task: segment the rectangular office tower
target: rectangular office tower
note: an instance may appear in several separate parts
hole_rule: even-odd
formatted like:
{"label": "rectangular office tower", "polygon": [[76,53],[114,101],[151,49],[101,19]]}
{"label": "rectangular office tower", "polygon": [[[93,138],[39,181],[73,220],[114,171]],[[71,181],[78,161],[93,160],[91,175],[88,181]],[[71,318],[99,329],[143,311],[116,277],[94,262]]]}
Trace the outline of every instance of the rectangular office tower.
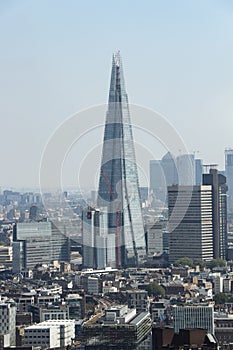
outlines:
{"label": "rectangular office tower", "polygon": [[225,173],[227,181],[228,189],[228,201],[227,199],[228,210],[229,212],[233,212],[233,149],[226,149],[225,152]]}
{"label": "rectangular office tower", "polygon": [[82,236],[83,258],[83,268],[89,268],[102,269],[107,266],[111,266],[115,262],[111,260],[115,259],[115,249],[112,253],[110,248],[108,250],[108,246],[112,247],[111,240],[116,238],[108,235],[107,228],[107,213],[103,210],[89,207],[82,210]]}
{"label": "rectangular office tower", "polygon": [[134,144],[127,95],[125,87],[121,60],[119,52],[113,55],[113,59],[108,106],[106,117],[102,155],[97,203],[98,208],[106,207],[108,218],[108,234],[115,237],[111,250],[115,250],[115,255],[114,259],[116,267],[136,266],[142,262],[146,253],[145,236],[141,208],[138,177],[135,155]]}
{"label": "rectangular office tower", "polygon": [[209,174],[203,174],[203,185],[212,185],[212,196],[213,218],[213,243],[214,257],[215,259],[219,258],[226,259],[227,257],[227,192],[228,188],[226,182],[226,178],[223,174],[219,174],[217,169],[210,169]]}
{"label": "rectangular office tower", "polygon": [[213,259],[213,236],[212,207],[212,186],[172,186],[168,187],[169,228],[169,258],[170,264],[181,258],[186,257],[197,259],[199,258],[206,261],[209,261]]}
{"label": "rectangular office tower", "polygon": [[50,222],[29,222],[25,223],[19,223],[14,227],[13,242],[12,244],[13,248],[13,272],[17,273],[25,270],[32,269],[38,264],[49,263],[53,261],[69,261],[70,257],[70,253],[69,238],[64,235],[55,225]]}

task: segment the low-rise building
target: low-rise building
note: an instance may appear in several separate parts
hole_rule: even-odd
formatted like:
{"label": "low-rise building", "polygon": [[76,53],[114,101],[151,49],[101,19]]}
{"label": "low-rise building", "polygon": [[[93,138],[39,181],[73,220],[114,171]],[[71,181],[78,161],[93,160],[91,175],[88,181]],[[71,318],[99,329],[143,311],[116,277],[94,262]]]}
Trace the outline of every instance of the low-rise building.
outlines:
{"label": "low-rise building", "polygon": [[82,340],[87,349],[108,349],[110,345],[111,348],[122,349],[127,346],[127,349],[136,349],[138,344],[140,344],[147,337],[151,330],[151,323],[150,314],[147,312],[136,313],[136,309],[129,309],[126,305],[109,308],[105,310],[104,316],[98,318],[98,317],[86,322],[82,327]]}
{"label": "low-rise building", "polygon": [[149,310],[149,301],[148,292],[144,290],[133,290],[127,292],[128,307],[131,308],[136,308],[137,313],[147,311]]}
{"label": "low-rise building", "polygon": [[37,346],[43,348],[51,349],[55,348],[60,349],[65,347],[71,345],[75,337],[75,320],[57,320],[55,321],[45,321],[41,323],[25,328],[24,337],[24,342],[25,346]]}
{"label": "low-rise building", "polygon": [[41,322],[49,320],[64,320],[69,319],[69,308],[65,303],[64,305],[60,304],[61,305],[50,305],[44,306],[36,305],[32,305],[29,310],[32,313],[33,317],[33,322]]}

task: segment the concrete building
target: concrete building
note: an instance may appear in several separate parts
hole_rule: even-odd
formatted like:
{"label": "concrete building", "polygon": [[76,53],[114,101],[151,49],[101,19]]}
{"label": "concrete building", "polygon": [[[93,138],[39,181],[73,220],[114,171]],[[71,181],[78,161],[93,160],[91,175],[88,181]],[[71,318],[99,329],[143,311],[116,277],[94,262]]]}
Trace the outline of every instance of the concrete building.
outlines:
{"label": "concrete building", "polygon": [[218,275],[220,276],[215,276],[214,279],[214,293],[217,294],[222,293],[223,291],[223,280],[224,280],[223,276]]}
{"label": "concrete building", "polygon": [[163,229],[164,225],[162,223],[158,222],[150,226],[149,224],[147,227],[147,253],[148,255],[152,255],[156,254],[159,255],[163,253]]}
{"label": "concrete building", "polygon": [[104,316],[96,322],[87,321],[83,326],[82,339],[86,349],[119,349],[139,349],[140,344],[147,336],[151,330],[151,322],[149,312],[136,313],[136,309],[129,309],[124,305],[122,306],[116,306],[106,310]]}
{"label": "concrete building", "polygon": [[154,322],[158,322],[160,323],[165,320],[165,316],[166,310],[164,303],[160,301],[161,302],[152,302],[150,306],[150,311],[153,323]]}
{"label": "concrete building", "polygon": [[71,293],[73,294],[68,294],[65,299],[69,309],[69,319],[73,319],[77,321],[83,318],[84,318],[85,312],[85,297],[81,297],[79,294],[75,294]]}
{"label": "concrete building", "polygon": [[64,305],[49,305],[45,306],[37,305],[32,305],[27,309],[31,312],[33,316],[33,322],[37,322],[37,323],[49,320],[64,320],[69,319],[69,308],[64,302]]}
{"label": "concrete building", "polygon": [[24,335],[24,346],[35,346],[48,349],[62,349],[72,344],[72,342],[75,338],[75,320],[57,320],[55,321],[47,321],[34,325],[25,328]]}
{"label": "concrete building", "polygon": [[4,336],[4,346],[14,346],[16,341],[16,304],[14,301],[0,296],[0,334]]}
{"label": "concrete building", "polygon": [[0,246],[0,265],[4,265],[6,267],[12,267],[12,256],[13,258],[12,247],[10,246]]}
{"label": "concrete building", "polygon": [[107,234],[107,214],[105,210],[89,207],[82,210],[82,235],[83,257],[83,268],[91,268],[102,269],[111,264],[111,255],[115,255],[115,251],[116,250],[112,251],[111,246],[111,242],[112,236]]}
{"label": "concrete building", "polygon": [[204,329],[208,331],[208,333],[214,334],[214,310],[212,304],[207,305],[197,304],[199,305],[177,306],[173,306],[172,310],[173,316],[174,327],[176,334],[182,329],[194,329],[199,328]]}
{"label": "concrete building", "polygon": [[69,261],[70,255],[69,238],[63,234],[50,222],[32,222],[28,223],[19,223],[14,227],[13,238],[13,272],[18,273],[24,270],[32,269],[37,264],[49,263],[52,261]]}
{"label": "concrete building", "polygon": [[199,258],[206,261],[209,261],[213,259],[213,221],[212,190],[212,186],[172,186],[168,188],[169,229],[169,259],[170,263],[174,263],[178,259],[185,257],[195,259]]}
{"label": "concrete building", "polygon": [[219,345],[221,349],[232,349],[233,339],[233,318],[231,317],[227,317],[227,315],[224,316],[226,317],[221,316],[219,317],[215,317],[214,321],[215,327],[215,335],[218,341]]}
{"label": "concrete building", "polygon": [[130,291],[127,291],[127,295],[128,307],[131,308],[136,308],[136,312],[138,313],[143,312],[147,312],[149,309],[149,301],[148,292],[144,290],[134,290]]}
{"label": "concrete building", "polygon": [[98,277],[94,277],[88,276],[87,279],[87,292],[91,294],[98,295],[100,292],[100,279]]}
{"label": "concrete building", "polygon": [[212,334],[208,333],[205,329],[184,329],[180,330],[178,334],[176,334],[173,328],[159,328],[155,326],[152,330],[152,350],[159,350],[163,349],[165,350],[174,349],[185,350],[189,349],[208,350],[219,350],[217,338]]}

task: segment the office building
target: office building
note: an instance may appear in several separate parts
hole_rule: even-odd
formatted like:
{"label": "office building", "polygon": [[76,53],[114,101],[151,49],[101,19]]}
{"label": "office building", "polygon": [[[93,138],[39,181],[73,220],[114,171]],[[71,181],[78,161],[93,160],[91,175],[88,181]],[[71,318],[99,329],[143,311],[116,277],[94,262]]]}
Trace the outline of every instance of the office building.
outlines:
{"label": "office building", "polygon": [[169,152],[167,152],[163,157],[161,161],[162,168],[164,173],[166,183],[166,187],[174,185],[176,185],[179,183],[178,172],[176,161],[176,158]]}
{"label": "office building", "polygon": [[202,181],[203,169],[203,163],[201,159],[195,159],[195,185],[198,186],[202,185]]}
{"label": "office building", "polygon": [[228,198],[227,202],[228,206],[228,211],[231,212],[233,211],[233,149],[226,149],[225,152],[225,174],[228,187]]}
{"label": "office building", "polygon": [[226,259],[227,257],[227,189],[226,178],[223,174],[219,174],[217,169],[210,169],[209,174],[203,174],[203,185],[211,185],[212,189],[212,199],[213,221],[213,245],[214,257],[215,259],[219,258]]}
{"label": "office building", "polygon": [[12,246],[0,246],[0,265],[4,265],[6,267],[12,267]]}
{"label": "office building", "polygon": [[219,350],[218,342],[217,338],[212,334],[208,333],[206,329],[181,329],[178,334],[174,332],[174,328],[159,328],[155,326],[152,329],[152,350],[162,350],[160,349],[166,350],[173,349],[186,350],[190,349],[207,350]]}
{"label": "office building", "polygon": [[195,184],[195,164],[194,155],[192,154],[182,154],[177,157],[176,160],[178,175],[178,182],[179,186],[191,186]]}
{"label": "office building", "polygon": [[111,257],[116,268],[117,267],[136,266],[144,261],[143,259],[146,254],[144,226],[142,216],[138,177],[133,138],[127,95],[124,82],[122,64],[119,52],[113,55],[113,59],[108,106],[106,117],[100,174],[97,206],[100,208],[106,207],[108,218],[108,235],[112,235],[110,241],[112,245],[107,248],[115,255]]}
{"label": "office building", "polygon": [[72,342],[75,338],[75,320],[58,320],[54,321],[50,320],[51,321],[45,321],[35,325],[30,326],[25,328],[24,335],[24,346],[32,346],[39,347],[43,349],[54,349],[52,348],[62,349],[67,347],[72,344]]}
{"label": "office building", "polygon": [[18,223],[14,228],[12,248],[13,246],[13,272],[17,273],[25,270],[32,269],[38,264],[49,263],[53,261],[69,261],[70,252],[69,251],[69,238],[60,232],[55,225],[50,222],[31,222],[29,223]]}
{"label": "office building", "polygon": [[16,340],[16,304],[13,300],[5,298],[4,298],[0,296],[0,334],[4,336],[4,346],[15,346]]}
{"label": "office building", "polygon": [[49,320],[64,320],[69,319],[69,309],[68,305],[64,303],[63,305],[58,303],[56,303],[56,305],[51,304],[45,305],[32,305],[28,307],[27,311],[31,312],[33,316],[33,322],[37,323]]}
{"label": "office building", "polygon": [[215,335],[218,341],[220,349],[232,349],[233,339],[233,318],[226,314],[221,315],[221,312],[220,315],[216,316],[214,320],[215,326]]}
{"label": "office building", "polygon": [[178,185],[182,186],[195,185],[199,186],[203,184],[202,183],[203,165],[201,159],[195,159],[193,154],[182,154],[175,158],[170,152],[167,152],[161,160],[150,160],[150,189],[154,194],[156,199],[158,199],[164,202],[167,196],[167,186]]}
{"label": "office building", "polygon": [[145,290],[128,290],[126,296],[127,294],[127,300],[129,309],[130,308],[136,308],[136,313],[145,312],[149,310],[149,301],[148,292]]}
{"label": "office building", "polygon": [[209,334],[214,334],[214,309],[213,304],[205,305],[197,304],[199,305],[179,306],[173,306],[172,310],[173,316],[174,327],[176,334],[182,329],[194,329],[198,328],[207,330]]}
{"label": "office building", "polygon": [[82,210],[82,235],[83,257],[83,267],[88,268],[102,269],[115,263],[115,248],[112,252],[111,245],[111,240],[115,240],[115,236],[111,235],[108,235],[107,219],[107,215],[106,211],[89,207]]}
{"label": "office building", "polygon": [[162,161],[160,160],[150,160],[149,171],[150,169],[150,192],[152,192],[155,199],[158,200],[162,201],[164,203],[166,199],[167,195],[167,187],[165,175],[164,170],[162,166]]}
{"label": "office building", "polygon": [[209,261],[213,259],[213,223],[212,214],[213,210],[212,203],[212,187],[210,186],[174,186],[168,187],[169,228],[169,259],[170,263],[174,263],[178,259],[185,257],[195,259],[199,258],[206,261]]}
{"label": "office building", "polygon": [[155,190],[161,188],[165,186],[165,179],[164,172],[162,167],[161,160],[150,160],[150,166],[149,164],[150,170],[150,190]]}
{"label": "office building", "polygon": [[82,337],[82,341],[85,345],[85,349],[97,349],[101,350],[106,349],[139,349],[142,342],[147,337],[151,330],[151,325],[150,314],[147,312],[136,313],[136,309],[130,309],[125,305],[120,305],[105,310],[105,313],[98,322],[91,322],[87,321],[83,326]]}
{"label": "office building", "polygon": [[163,230],[164,226],[163,223],[159,222],[154,223],[156,224],[148,225],[147,228],[147,254],[150,255],[161,255],[163,252]]}

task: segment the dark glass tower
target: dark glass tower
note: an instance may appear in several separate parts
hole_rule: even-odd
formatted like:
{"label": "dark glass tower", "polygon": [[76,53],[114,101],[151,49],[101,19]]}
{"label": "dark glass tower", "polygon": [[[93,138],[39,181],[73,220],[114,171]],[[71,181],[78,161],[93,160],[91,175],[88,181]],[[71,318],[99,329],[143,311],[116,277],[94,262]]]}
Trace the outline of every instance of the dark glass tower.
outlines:
{"label": "dark glass tower", "polygon": [[213,239],[214,257],[215,259],[219,258],[226,259],[227,257],[227,192],[228,188],[226,182],[226,177],[223,175],[218,173],[217,169],[210,169],[209,174],[203,174],[203,185],[212,185],[212,197],[213,215],[212,213],[213,219]]}
{"label": "dark glass tower", "polygon": [[108,107],[106,118],[100,175],[98,197],[97,203],[99,207],[106,207],[108,218],[107,251],[107,258],[108,264],[117,267],[136,266],[142,262],[145,255],[145,239],[140,200],[139,186],[133,139],[127,95],[125,87],[121,60],[119,52],[113,55],[112,69],[109,96]]}

